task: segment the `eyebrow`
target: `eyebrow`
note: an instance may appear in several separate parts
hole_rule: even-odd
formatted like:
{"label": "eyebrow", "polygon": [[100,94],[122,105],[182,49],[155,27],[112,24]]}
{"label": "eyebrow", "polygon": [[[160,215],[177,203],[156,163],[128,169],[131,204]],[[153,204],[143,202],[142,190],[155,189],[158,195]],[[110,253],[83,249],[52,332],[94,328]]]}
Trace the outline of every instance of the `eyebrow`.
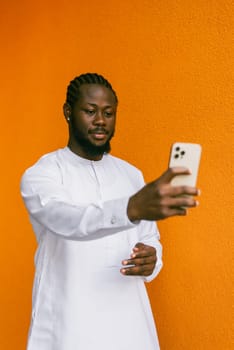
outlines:
{"label": "eyebrow", "polygon": [[[90,102],[86,102],[87,104],[93,107],[97,107],[97,104],[91,103]],[[109,108],[116,107],[114,105],[107,105],[103,108]]]}

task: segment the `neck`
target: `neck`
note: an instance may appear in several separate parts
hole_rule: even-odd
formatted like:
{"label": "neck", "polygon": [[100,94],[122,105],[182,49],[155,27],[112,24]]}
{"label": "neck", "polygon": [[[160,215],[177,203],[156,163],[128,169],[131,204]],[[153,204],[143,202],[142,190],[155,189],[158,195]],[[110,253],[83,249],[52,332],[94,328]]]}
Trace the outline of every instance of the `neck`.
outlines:
{"label": "neck", "polygon": [[70,138],[67,145],[72,152],[81,157],[89,160],[98,161],[102,159],[103,155],[105,152],[101,149],[94,148],[94,146],[91,150],[91,147],[83,147],[79,145],[75,142]]}

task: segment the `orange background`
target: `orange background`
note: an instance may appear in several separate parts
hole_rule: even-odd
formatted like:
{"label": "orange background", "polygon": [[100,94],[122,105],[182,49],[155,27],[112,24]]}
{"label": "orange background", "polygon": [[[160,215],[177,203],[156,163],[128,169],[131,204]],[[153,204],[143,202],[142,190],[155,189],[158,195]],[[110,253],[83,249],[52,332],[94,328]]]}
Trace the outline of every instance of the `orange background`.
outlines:
{"label": "orange background", "polygon": [[1,29],[1,115],[2,125],[1,148],[1,209],[0,298],[1,302],[0,323],[0,348],[6,350],[24,350],[30,315],[33,272],[33,260],[36,244],[28,218],[19,193],[19,182],[23,171],[43,154],[66,144],[67,130],[62,113],[62,107],[68,82],[77,75],[88,71],[101,73],[109,79],[118,94],[120,102],[119,106],[117,131],[112,148],[114,154],[131,162],[143,170],[147,181],[157,178],[166,168],[170,146],[174,141],[198,142],[204,147],[198,184],[202,191],[199,209],[191,210],[187,218],[173,218],[159,223],[164,251],[164,268],[158,278],[148,286],[162,350],[221,350],[234,349],[231,343],[231,273],[232,221],[231,194],[233,186],[231,182],[233,163],[231,148],[231,131],[234,105],[233,86],[233,2],[228,0],[147,0],[125,1],[110,0],[70,1],[59,0],[55,1],[8,0],[5,4],[1,3],[0,17]]}

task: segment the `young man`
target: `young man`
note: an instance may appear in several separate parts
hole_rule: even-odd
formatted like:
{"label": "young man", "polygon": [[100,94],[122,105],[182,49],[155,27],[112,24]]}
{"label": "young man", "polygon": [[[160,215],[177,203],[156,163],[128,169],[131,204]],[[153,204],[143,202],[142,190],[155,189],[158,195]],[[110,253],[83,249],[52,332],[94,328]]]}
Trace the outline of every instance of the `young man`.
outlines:
{"label": "young man", "polygon": [[159,235],[154,221],[177,215],[186,215],[186,208],[194,207],[198,204],[192,197],[198,194],[197,189],[189,187],[171,187],[170,182],[173,177],[179,174],[188,174],[188,170],[181,168],[168,169],[159,179],[145,185],[140,171],[126,162],[110,155],[110,141],[114,134],[118,99],[108,80],[97,74],[84,74],[72,80],[68,87],[64,113],[69,129],[69,137],[68,146],[44,156],[33,166],[26,171],[21,181],[21,190],[38,242],[36,257],[36,269],[33,292],[32,318],[28,341],[28,350],[158,350],[159,345],[149,302],[144,283],[153,279],[158,273],[162,265]]}

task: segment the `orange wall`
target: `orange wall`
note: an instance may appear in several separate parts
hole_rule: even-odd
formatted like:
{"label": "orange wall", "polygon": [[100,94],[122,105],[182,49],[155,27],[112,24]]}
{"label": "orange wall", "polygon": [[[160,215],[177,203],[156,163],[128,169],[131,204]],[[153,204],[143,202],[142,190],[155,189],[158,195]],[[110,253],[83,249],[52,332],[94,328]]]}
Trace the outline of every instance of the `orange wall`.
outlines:
{"label": "orange wall", "polygon": [[67,132],[61,109],[63,103],[67,84],[75,75],[89,71],[96,71],[106,76],[117,90],[120,101],[117,134],[113,143],[113,153],[130,161],[142,169],[147,181],[154,179],[167,167],[169,148],[173,141],[186,141],[202,143],[203,153],[199,181],[202,192],[200,208],[190,212],[187,218],[174,218],[160,223],[161,234],[164,247],[164,268],[158,279],[148,286],[153,309],[157,324],[162,350],[231,350],[231,267],[231,213],[231,173],[233,165],[230,146],[234,104],[233,87],[233,43],[231,37],[234,15],[233,2],[228,0],[168,0],[104,1],[91,0],[86,2],[60,0],[54,1],[9,0],[1,5],[1,99],[2,113],[1,160],[2,216],[1,224],[0,267],[1,284],[0,291],[1,308],[0,317],[0,348],[6,350],[24,350],[30,314],[32,280],[33,276],[33,256],[36,245],[28,219],[19,194],[19,183],[22,172],[42,154],[66,144]]}

